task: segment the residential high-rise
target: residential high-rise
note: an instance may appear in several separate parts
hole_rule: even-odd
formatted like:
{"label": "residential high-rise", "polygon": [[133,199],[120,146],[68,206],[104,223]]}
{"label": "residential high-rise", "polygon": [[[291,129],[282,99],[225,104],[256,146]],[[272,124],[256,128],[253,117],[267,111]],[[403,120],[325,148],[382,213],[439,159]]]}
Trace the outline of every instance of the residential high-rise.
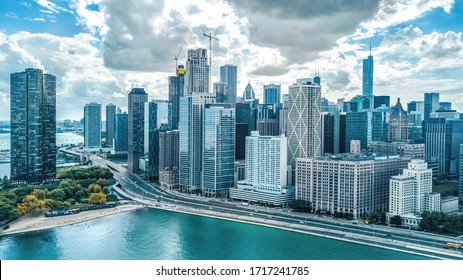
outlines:
{"label": "residential high-rise", "polygon": [[91,102],[84,107],[84,122],[85,120],[84,129],[84,144],[85,148],[92,149],[97,149],[101,148],[101,128],[102,124],[101,120],[102,112],[101,108],[101,104],[95,102]]}
{"label": "residential high-rise", "polygon": [[379,141],[383,142],[388,141],[389,125],[390,116],[392,111],[392,109],[388,107],[383,105],[374,109],[372,113],[372,141]]}
{"label": "residential high-rise", "polygon": [[312,79],[298,79],[297,82],[289,87],[288,106],[288,125],[287,129],[288,137],[288,164],[295,170],[296,157],[314,157],[321,156],[322,152],[321,109],[321,86],[314,83]]}
{"label": "residential high-rise", "polygon": [[388,220],[393,216],[397,215],[401,216],[402,225],[410,226],[416,228],[418,227],[421,220],[421,217],[415,213],[421,213],[425,211],[440,211],[440,194],[432,194],[432,169],[428,169],[427,164],[424,160],[415,159],[408,163],[408,168],[403,169],[403,174],[400,175],[392,176],[390,180],[389,201],[389,211],[387,214]]}
{"label": "residential high-rise", "polygon": [[195,95],[197,94],[180,98],[180,120],[179,125],[180,129],[179,142],[179,187],[182,192],[200,192],[201,188],[202,157],[203,145],[204,112],[205,104],[214,102],[215,97],[207,95]]}
{"label": "residential high-rise", "polygon": [[227,64],[220,67],[220,81],[226,84],[227,84],[226,97],[227,97],[223,103],[231,104],[234,107],[236,103],[237,93],[237,66],[229,64]]}
{"label": "residential high-rise", "polygon": [[265,104],[273,104],[277,106],[279,106],[280,102],[281,89],[281,85],[270,84],[268,85],[264,85],[263,90],[264,105]]}
{"label": "residential high-rise", "polygon": [[276,136],[280,135],[279,130],[279,108],[277,104],[257,104],[256,113],[256,131],[259,131],[260,136]]}
{"label": "residential high-rise", "polygon": [[178,129],[179,117],[179,111],[180,97],[184,97],[184,91],[185,75],[186,71],[183,65],[179,65],[176,70],[176,76],[172,76],[168,77],[169,95],[169,101],[172,105],[172,124],[171,122],[172,129]]}
{"label": "residential high-rise", "polygon": [[10,74],[10,95],[11,149],[11,179],[16,180],[23,180],[31,182],[41,182],[45,180],[54,178],[56,175],[56,77],[49,74],[43,74],[43,70],[28,68],[23,72],[19,72]]}
{"label": "residential high-rise", "polygon": [[148,101],[148,95],[143,88],[133,88],[128,95],[128,164],[128,169],[133,172],[138,172],[139,168],[139,162],[140,158],[144,156],[144,103]]}
{"label": "residential high-rise", "polygon": [[388,210],[389,202],[389,180],[391,176],[398,175],[411,159],[397,156],[383,157],[364,157],[338,157],[298,158],[296,166],[296,199],[300,199],[306,201],[311,202],[314,210],[329,211],[332,213],[343,213],[348,215],[355,219],[365,216],[373,212],[384,212]]}
{"label": "residential high-rise", "polygon": [[363,69],[362,90],[362,95],[369,99],[370,105],[369,107],[371,111],[373,108],[373,84],[374,66],[373,57],[371,54],[371,45],[370,48],[370,54],[367,59],[363,59]]}
{"label": "residential high-rise", "polygon": [[106,106],[106,145],[109,146],[113,146],[114,136],[114,131],[115,127],[114,120],[114,116],[116,113],[116,106],[111,103]]}
{"label": "residential high-rise", "polygon": [[128,115],[125,111],[124,113],[118,113],[114,115],[115,131],[114,141],[114,145],[113,149],[116,155],[117,154],[123,154],[128,152]]}
{"label": "residential high-rise", "polygon": [[234,186],[235,139],[235,109],[229,104],[211,104],[206,106],[204,114],[203,152],[202,159],[202,194],[206,196],[215,197],[228,197],[228,190]]}
{"label": "residential high-rise", "polygon": [[159,143],[159,133],[162,131],[166,131],[170,129],[169,120],[170,113],[169,110],[169,104],[167,100],[153,100],[145,103],[144,114],[144,151],[145,167],[144,174],[146,179],[159,180],[159,154],[160,150]]}
{"label": "residential high-rise", "polygon": [[392,142],[401,141],[405,142],[408,141],[408,122],[407,113],[402,107],[400,102],[400,98],[398,98],[397,103],[391,113],[389,121],[388,130],[388,141]]}
{"label": "residential high-rise", "polygon": [[280,206],[289,204],[294,198],[294,188],[288,187],[287,142],[287,138],[283,136],[260,136],[257,131],[253,131],[251,135],[246,138],[246,149],[245,180],[237,182],[237,188],[230,189],[230,198],[252,202],[256,202]]}
{"label": "residential high-rise", "polygon": [[248,136],[248,124],[246,123],[236,123],[235,126],[235,160],[237,161],[246,159],[245,158],[245,144],[246,136]]}
{"label": "residential high-rise", "polygon": [[439,108],[439,93],[425,93],[424,96],[424,121],[428,121],[431,113],[437,111]]}
{"label": "residential high-rise", "polygon": [[186,69],[186,73],[184,79],[184,96],[195,95],[209,95],[209,74],[210,76],[207,54],[207,50],[202,48],[192,49],[188,50],[187,54]]}
{"label": "residential high-rise", "polygon": [[179,168],[179,130],[175,130],[171,131],[159,132],[159,182],[161,186],[166,187],[170,189],[174,189],[178,188],[179,178],[178,168]]}

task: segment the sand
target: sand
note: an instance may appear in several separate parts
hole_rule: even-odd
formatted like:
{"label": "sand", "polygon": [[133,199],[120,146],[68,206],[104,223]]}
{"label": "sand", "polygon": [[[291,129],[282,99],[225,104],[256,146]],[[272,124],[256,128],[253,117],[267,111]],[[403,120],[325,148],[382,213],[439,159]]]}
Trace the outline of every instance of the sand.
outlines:
{"label": "sand", "polygon": [[1,229],[0,231],[0,235],[6,235],[22,233],[42,230],[61,227],[78,223],[119,213],[137,210],[143,208],[144,206],[137,204],[123,204],[116,207],[87,211],[76,214],[48,218],[43,215],[39,216],[32,216],[26,215],[19,218],[10,224],[9,228],[5,230]]}

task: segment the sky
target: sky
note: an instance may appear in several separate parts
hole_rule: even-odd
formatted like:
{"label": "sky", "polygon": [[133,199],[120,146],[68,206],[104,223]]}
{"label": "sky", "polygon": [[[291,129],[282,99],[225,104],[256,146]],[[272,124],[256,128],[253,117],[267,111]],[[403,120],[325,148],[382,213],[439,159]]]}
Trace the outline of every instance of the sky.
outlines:
{"label": "sky", "polygon": [[374,58],[374,95],[391,95],[391,104],[400,96],[402,105],[412,100],[421,101],[425,92],[439,92],[441,101],[453,101],[453,108],[463,112],[463,0],[293,0],[289,1],[271,0],[139,0],[135,1],[117,0],[1,0],[0,15],[0,120],[9,120],[10,108],[9,73],[21,72],[28,68],[38,68],[57,77],[57,120],[82,118],[84,105],[89,102],[112,103],[127,111],[127,95],[133,87],[143,87],[153,99],[168,99],[167,78],[175,72],[175,56],[179,53],[178,64],[185,64],[187,49],[209,47],[209,39],[202,35],[209,32],[219,40],[212,41],[212,82],[219,81],[219,65],[233,64],[238,66],[238,96],[242,96],[245,87],[249,81],[256,92],[256,97],[262,99],[263,84],[281,84],[283,94],[288,93],[288,87],[299,78],[312,77],[317,70],[322,80],[322,94],[329,100],[334,102],[339,98],[349,99],[362,93],[362,61],[371,53]]}

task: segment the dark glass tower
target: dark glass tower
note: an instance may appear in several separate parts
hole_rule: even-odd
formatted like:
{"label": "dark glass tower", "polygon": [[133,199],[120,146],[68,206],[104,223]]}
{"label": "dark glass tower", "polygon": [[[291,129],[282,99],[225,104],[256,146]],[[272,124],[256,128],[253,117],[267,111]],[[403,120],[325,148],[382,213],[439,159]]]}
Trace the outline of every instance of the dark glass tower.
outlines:
{"label": "dark glass tower", "polygon": [[111,103],[106,106],[106,145],[109,146],[113,146],[114,136],[114,131],[115,127],[114,120],[114,116],[116,113],[116,106]]}
{"label": "dark glass tower", "polygon": [[48,74],[43,74],[43,70],[27,68],[25,72],[13,73],[10,76],[11,112],[11,178],[15,180],[24,180],[30,182],[39,182],[56,177],[56,77]]}
{"label": "dark glass tower", "polygon": [[133,172],[137,172],[139,168],[139,160],[144,154],[144,103],[148,101],[148,95],[143,88],[135,88],[128,94],[128,106],[129,110],[128,115],[128,169]]}
{"label": "dark glass tower", "polygon": [[179,117],[179,111],[180,97],[184,96],[185,69],[183,65],[179,65],[177,69],[176,76],[172,76],[168,77],[169,95],[169,103],[171,103],[172,109],[172,124],[171,122],[172,129],[178,129]]}
{"label": "dark glass tower", "polygon": [[369,107],[371,111],[373,107],[373,98],[373,72],[374,68],[373,57],[371,54],[371,45],[370,47],[370,54],[367,59],[363,59],[363,77],[362,90],[362,94],[363,96],[368,98],[370,102],[370,106]]}

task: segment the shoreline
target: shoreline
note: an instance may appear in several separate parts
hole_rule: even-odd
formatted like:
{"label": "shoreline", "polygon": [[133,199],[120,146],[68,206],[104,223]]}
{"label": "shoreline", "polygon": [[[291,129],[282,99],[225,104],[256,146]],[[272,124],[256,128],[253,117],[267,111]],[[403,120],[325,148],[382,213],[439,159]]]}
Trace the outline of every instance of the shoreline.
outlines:
{"label": "shoreline", "polygon": [[124,204],[114,207],[81,212],[76,214],[53,217],[45,217],[44,215],[38,216],[23,216],[9,224],[9,228],[5,230],[1,229],[0,232],[0,237],[3,236],[20,234],[58,228],[68,226],[116,214],[139,210],[145,208],[145,206],[138,204]]}

